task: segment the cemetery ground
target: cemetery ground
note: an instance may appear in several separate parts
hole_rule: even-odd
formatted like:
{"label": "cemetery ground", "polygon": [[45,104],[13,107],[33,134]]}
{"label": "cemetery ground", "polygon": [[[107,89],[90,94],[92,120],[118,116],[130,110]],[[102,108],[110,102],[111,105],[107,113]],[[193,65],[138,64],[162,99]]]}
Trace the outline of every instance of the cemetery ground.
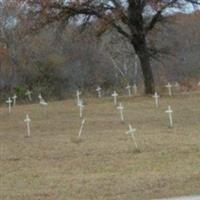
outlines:
{"label": "cemetery ground", "polygon": [[[185,195],[200,194],[200,93],[193,93],[185,95],[180,94],[174,97],[161,96],[159,109],[155,108],[153,97],[119,97],[119,101],[123,103],[124,108],[125,123],[120,123],[120,113],[113,104],[112,98],[104,98],[100,99],[88,98],[84,110],[85,124],[81,139],[77,139],[81,121],[79,117],[79,109],[72,100],[56,102],[50,102],[48,107],[42,107],[38,104],[26,105],[17,105],[9,116],[6,106],[0,108],[0,179],[0,200],[7,200],[95,200],[141,200]],[[139,151],[136,151],[131,136],[125,134],[130,123],[136,130],[136,135]],[[174,128],[168,128],[168,117],[165,112],[169,104],[173,108]],[[26,137],[26,125],[23,120],[28,112],[31,119],[31,137]]]}

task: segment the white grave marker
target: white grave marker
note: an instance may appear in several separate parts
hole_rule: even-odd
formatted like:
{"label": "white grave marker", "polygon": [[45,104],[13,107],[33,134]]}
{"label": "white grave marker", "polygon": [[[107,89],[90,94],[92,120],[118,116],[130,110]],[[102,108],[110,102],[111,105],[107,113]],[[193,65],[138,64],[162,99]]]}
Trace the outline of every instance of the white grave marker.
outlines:
{"label": "white grave marker", "polygon": [[169,118],[169,124],[172,129],[173,126],[173,117],[172,116],[173,110],[172,110],[170,105],[169,105],[167,110],[165,112],[168,114]]}
{"label": "white grave marker", "polygon": [[25,94],[28,98],[30,102],[31,100],[32,102],[32,92],[29,90],[27,90]]}
{"label": "white grave marker", "polygon": [[30,132],[30,127],[31,119],[30,119],[28,114],[27,114],[25,119],[24,122],[26,122],[27,126],[27,137],[30,137],[31,133]]}
{"label": "white grave marker", "polygon": [[128,92],[128,96],[132,96],[131,90],[131,86],[128,84],[126,87],[126,88]]}
{"label": "white grave marker", "polygon": [[12,97],[13,101],[13,107],[17,106],[16,105],[16,101],[17,97],[16,94]]}
{"label": "white grave marker", "polygon": [[124,112],[123,114],[124,106],[123,108],[122,104],[121,102],[117,108],[120,112],[121,122],[124,122]]}
{"label": "white grave marker", "polygon": [[138,149],[138,146],[136,141],[135,136],[136,129],[134,127],[134,130],[130,124],[129,125],[129,129],[126,133],[126,134],[130,134],[135,145],[136,149]]}
{"label": "white grave marker", "polygon": [[180,90],[180,84],[177,82],[175,82],[174,87],[178,90]]}
{"label": "white grave marker", "polygon": [[79,131],[78,138],[80,138],[82,134],[84,126],[86,120],[84,118],[81,123],[81,126]]}
{"label": "white grave marker", "polygon": [[102,96],[101,91],[102,89],[99,85],[96,89],[97,93],[98,93],[98,97],[101,98]]}
{"label": "white grave marker", "polygon": [[156,91],[155,94],[154,93],[153,97],[155,100],[155,104],[157,109],[159,106],[159,99],[160,97]]}
{"label": "white grave marker", "polygon": [[39,94],[39,97],[38,95],[40,105],[45,106],[49,105],[48,104],[43,98],[41,94]]}
{"label": "white grave marker", "polygon": [[80,101],[80,97],[81,93],[78,89],[76,93],[77,101],[77,105],[79,106]]}
{"label": "white grave marker", "polygon": [[137,86],[135,83],[133,86],[134,95],[137,95],[137,89],[138,91]]}
{"label": "white grave marker", "polygon": [[114,105],[117,105],[117,100],[118,94],[115,90],[112,95],[114,103]]}
{"label": "white grave marker", "polygon": [[79,104],[78,104],[80,112],[80,118],[84,117],[83,116],[83,111],[84,107],[83,102],[82,100],[79,100]]}
{"label": "white grave marker", "polygon": [[168,88],[168,92],[169,96],[172,96],[172,85],[169,83],[164,87]]}
{"label": "white grave marker", "polygon": [[11,112],[11,107],[12,101],[10,97],[9,97],[7,101],[6,102],[8,105],[8,111],[10,115]]}
{"label": "white grave marker", "polygon": [[44,99],[43,98],[41,94],[41,92],[38,96],[38,97],[40,101]]}
{"label": "white grave marker", "polygon": [[48,106],[48,103],[43,99],[40,100],[40,105],[44,106]]}

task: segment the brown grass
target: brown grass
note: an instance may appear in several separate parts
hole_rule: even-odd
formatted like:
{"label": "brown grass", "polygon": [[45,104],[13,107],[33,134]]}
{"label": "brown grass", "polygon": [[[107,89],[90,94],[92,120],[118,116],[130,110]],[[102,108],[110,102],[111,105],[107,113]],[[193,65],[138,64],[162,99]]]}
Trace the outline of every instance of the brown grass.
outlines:
{"label": "brown grass", "polygon": [[[181,95],[171,98],[165,97],[161,98],[161,107],[156,111],[152,97],[137,97],[133,98],[121,97],[120,101],[124,103],[126,124],[120,123],[119,113],[113,105],[111,99],[107,98],[100,100],[88,99],[85,111],[86,122],[83,134],[81,139],[77,139],[80,123],[78,108],[74,105],[74,101],[54,102],[50,103],[47,110],[43,109],[38,105],[29,105],[17,106],[9,117],[6,108],[2,107],[0,111],[0,141],[1,145],[0,170],[0,200],[7,200],[122,200],[141,200],[191,194],[200,194],[200,156],[199,149],[200,137],[200,94],[195,93],[188,95]],[[130,137],[125,134],[130,122],[137,130],[136,136],[140,152],[136,151]],[[168,128],[167,116],[164,111],[169,103],[174,110],[175,127],[172,129]],[[32,134],[30,138],[26,137],[26,127],[23,120],[28,112],[32,120]]]}

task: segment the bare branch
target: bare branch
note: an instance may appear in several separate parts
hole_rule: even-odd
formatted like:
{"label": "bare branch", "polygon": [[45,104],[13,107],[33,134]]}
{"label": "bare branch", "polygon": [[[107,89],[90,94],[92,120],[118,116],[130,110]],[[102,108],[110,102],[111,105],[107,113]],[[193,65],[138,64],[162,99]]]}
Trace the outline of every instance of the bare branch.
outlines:
{"label": "bare branch", "polygon": [[145,31],[146,33],[150,31],[154,28],[158,21],[159,22],[162,18],[162,14],[165,9],[171,6],[175,3],[177,2],[177,0],[174,0],[170,1],[160,8],[157,12],[152,18],[150,22],[145,29]]}
{"label": "bare branch", "polygon": [[125,75],[122,71],[118,66],[115,61],[110,54],[109,56],[114,66],[118,71],[121,75],[123,78]]}

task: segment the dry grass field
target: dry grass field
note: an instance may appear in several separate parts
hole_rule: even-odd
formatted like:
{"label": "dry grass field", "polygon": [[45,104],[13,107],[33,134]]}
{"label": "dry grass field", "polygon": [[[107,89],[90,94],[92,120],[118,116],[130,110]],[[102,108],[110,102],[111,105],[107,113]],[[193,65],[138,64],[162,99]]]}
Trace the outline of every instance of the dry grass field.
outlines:
{"label": "dry grass field", "polygon": [[[149,97],[121,97],[120,100],[125,107],[125,116],[126,120],[125,124],[120,123],[119,113],[113,105],[111,98],[95,99],[86,99],[85,115],[86,122],[81,141],[77,139],[80,124],[79,111],[72,99],[60,102],[50,102],[47,109],[36,104],[30,105],[20,105],[15,108],[10,116],[7,111],[4,105],[0,109],[0,200],[144,200],[182,195],[200,194],[200,94],[196,93],[186,95],[179,95],[175,97],[162,97],[160,108],[156,110],[153,99]],[[137,129],[136,136],[140,152],[135,151],[131,137],[125,134],[129,123]],[[168,118],[165,112],[169,103],[173,107],[175,124],[174,129],[168,128]],[[30,138],[26,138],[26,125],[23,120],[28,112],[32,120],[31,128],[32,134]]]}

